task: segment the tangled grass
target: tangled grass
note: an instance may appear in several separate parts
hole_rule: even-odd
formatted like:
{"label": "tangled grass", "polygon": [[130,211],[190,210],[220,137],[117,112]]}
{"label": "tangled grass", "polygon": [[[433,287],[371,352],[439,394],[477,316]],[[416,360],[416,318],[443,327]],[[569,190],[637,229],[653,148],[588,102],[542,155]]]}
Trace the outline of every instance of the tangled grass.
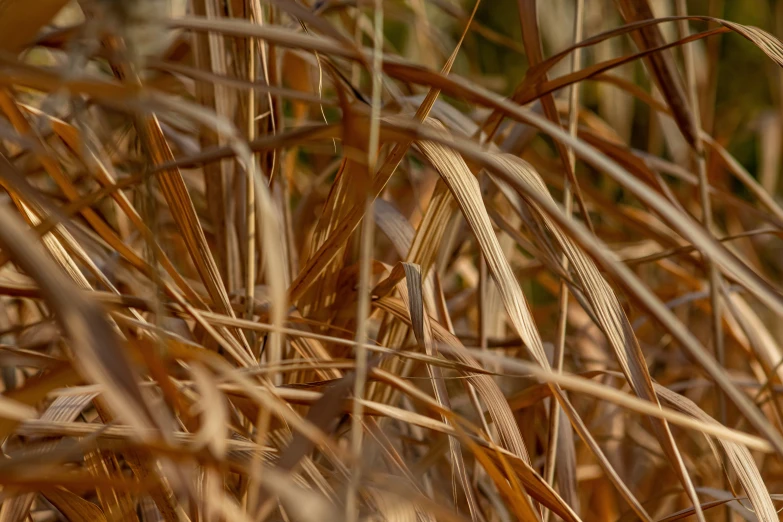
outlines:
{"label": "tangled grass", "polygon": [[768,2],[767,30],[723,18],[740,3],[630,0],[407,1],[181,0],[0,0],[0,302],[0,442],[0,521],[435,521],[776,520],[783,475],[781,315],[783,212],[777,194],[781,163],[783,46],[770,31],[783,26],[783,4]]}

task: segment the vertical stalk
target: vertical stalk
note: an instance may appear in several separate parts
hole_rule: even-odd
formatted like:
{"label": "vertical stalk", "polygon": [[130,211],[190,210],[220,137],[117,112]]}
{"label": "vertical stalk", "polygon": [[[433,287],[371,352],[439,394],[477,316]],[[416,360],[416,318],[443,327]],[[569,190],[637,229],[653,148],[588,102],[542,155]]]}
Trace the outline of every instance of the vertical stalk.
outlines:
{"label": "vertical stalk", "polygon": [[[367,375],[367,324],[370,306],[370,276],[374,229],[374,213],[373,209],[374,199],[369,191],[365,203],[365,211],[361,230],[360,269],[358,289],[357,322],[355,344],[356,379],[354,385],[354,397],[352,413],[351,438],[351,450],[353,465],[350,484],[347,492],[345,521],[356,522],[359,516],[358,493],[361,476],[361,464],[363,429],[363,399]],[[380,114],[382,79],[383,23],[383,0],[374,0],[374,42],[372,66],[372,94],[371,121],[367,154],[368,176],[374,175],[377,163],[380,132]]]}
{"label": "vertical stalk", "polygon": [[[248,320],[252,320],[254,306],[256,271],[256,209],[254,182],[249,172],[245,172],[246,184],[245,188],[246,202],[246,236],[247,246],[246,251],[245,296],[246,306],[245,315]],[[248,141],[256,139],[255,93],[251,88],[248,92],[247,115],[247,127]],[[256,42],[255,38],[248,38],[248,45],[247,70],[248,79],[251,83],[255,81],[256,71]],[[255,343],[248,339],[254,352]],[[248,12],[248,17],[252,22],[255,18]]]}
{"label": "vertical stalk", "polygon": [[[709,191],[709,181],[707,177],[707,168],[704,147],[700,132],[702,126],[696,80],[693,48],[693,44],[687,44],[682,46],[685,73],[692,118],[695,131],[693,154],[697,169],[700,204],[702,208],[702,224],[711,235],[715,235]],[[719,365],[725,369],[725,346],[722,328],[722,306],[720,298],[721,277],[717,264],[711,259],[704,256],[709,284],[711,311],[711,333],[716,359]],[[718,419],[721,424],[727,425],[726,397],[721,388],[717,387]],[[678,26],[681,37],[687,37],[690,33],[687,20],[679,20]],[[678,16],[687,16],[687,6],[685,0],[677,0],[676,7]],[[730,508],[726,507],[724,511],[725,521],[732,521],[732,513]],[[724,474],[723,479],[723,488],[727,489],[726,478]]]}
{"label": "vertical stalk", "polygon": [[[549,406],[549,421],[548,440],[545,467],[545,479],[549,485],[553,485],[556,465],[557,445],[560,427],[560,409],[558,401],[551,399]],[[569,297],[569,290],[566,282],[561,279],[559,301],[559,313],[553,361],[554,372],[563,372],[564,348],[566,335]],[[569,132],[572,136],[576,135],[578,119],[579,89],[580,83],[569,86]],[[575,11],[573,34],[574,43],[581,41],[583,34],[584,0],[577,0]],[[566,214],[570,217],[573,212],[573,196],[569,177],[566,173],[564,180],[563,202]],[[582,56],[581,48],[577,48],[572,54],[571,71],[580,69]],[[569,147],[567,151],[567,157],[571,171],[575,173],[575,155],[573,149]],[[564,270],[568,270],[568,260],[564,253],[561,260]],[[543,518],[544,522],[548,522],[551,511],[545,510]]]}

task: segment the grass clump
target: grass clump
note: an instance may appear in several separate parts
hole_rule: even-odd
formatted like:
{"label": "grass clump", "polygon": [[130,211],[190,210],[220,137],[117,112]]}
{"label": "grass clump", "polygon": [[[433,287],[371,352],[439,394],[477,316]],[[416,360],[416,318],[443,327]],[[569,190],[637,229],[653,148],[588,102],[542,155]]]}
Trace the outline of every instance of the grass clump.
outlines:
{"label": "grass clump", "polygon": [[632,0],[481,2],[434,1],[304,2],[236,0],[0,1],[0,368],[0,522],[32,520],[180,521],[453,520],[777,520],[781,460],[781,236],[783,212],[779,203],[783,45],[773,34],[783,23],[779,4]]}

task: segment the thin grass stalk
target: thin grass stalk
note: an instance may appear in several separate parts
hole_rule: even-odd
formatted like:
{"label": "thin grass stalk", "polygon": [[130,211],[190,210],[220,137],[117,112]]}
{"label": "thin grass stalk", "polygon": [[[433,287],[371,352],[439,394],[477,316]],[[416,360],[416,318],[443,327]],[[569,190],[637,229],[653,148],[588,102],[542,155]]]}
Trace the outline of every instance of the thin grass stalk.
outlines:
{"label": "thin grass stalk", "polygon": [[[255,211],[256,205],[254,188],[255,182],[246,171],[245,176],[245,205],[246,249],[245,280],[245,294],[246,306],[245,315],[247,319],[252,319],[255,296],[256,276],[256,216]],[[253,91],[249,91],[247,97],[247,110],[246,119],[248,139],[252,141],[256,136],[257,125],[256,118],[256,96]],[[251,38],[247,40],[248,48],[248,54],[246,63],[248,80],[254,83],[256,76],[257,50],[256,39]],[[254,342],[249,340],[251,351],[255,353]],[[255,20],[251,14],[248,19]]]}
{"label": "thin grass stalk", "polygon": [[[557,372],[563,371],[567,325],[568,321],[569,289],[567,283],[561,279],[558,306],[558,318],[553,359],[553,370]],[[545,464],[545,478],[550,485],[554,484],[560,425],[560,410],[559,403],[555,400],[551,400],[549,410],[549,423],[548,440]],[[568,92],[569,110],[568,131],[571,136],[576,137],[578,119],[579,103],[579,84],[571,85]],[[584,0],[577,0],[575,8],[573,31],[573,39],[574,43],[581,41],[583,33],[584,15]],[[572,217],[573,211],[573,197],[571,193],[571,183],[568,175],[564,175],[563,204],[564,211],[567,217]],[[577,48],[572,55],[571,64],[571,72],[577,71],[581,66],[581,48]],[[572,148],[566,147],[567,156],[571,172],[575,173],[576,157]],[[564,271],[568,271],[568,257],[562,253],[561,262]],[[548,522],[552,511],[546,510],[543,516],[544,522]],[[578,506],[572,506],[578,514]],[[562,482],[573,479],[569,477]],[[579,500],[574,497],[573,501]]]}
{"label": "thin grass stalk", "polygon": [[[349,486],[347,492],[345,512],[347,522],[357,522],[359,515],[358,498],[361,481],[362,441],[364,428],[362,400],[364,396],[367,374],[367,353],[366,348],[368,323],[370,308],[370,270],[375,223],[373,210],[374,198],[368,193],[366,200],[361,232],[360,269],[358,292],[355,358],[356,362],[356,375],[353,392],[355,398],[352,415],[351,434],[351,448],[354,465]],[[373,59],[371,72],[372,84],[372,97],[370,129],[367,148],[367,173],[374,173],[378,162],[381,99],[382,87],[384,7],[381,0],[375,0],[373,25],[374,29],[373,50]]]}
{"label": "thin grass stalk", "polygon": [[[693,44],[682,46],[687,93],[690,99],[691,116],[694,128],[698,131],[694,134],[693,151],[693,159],[697,168],[700,205],[702,209],[701,221],[711,234],[717,235],[712,215],[712,205],[710,196],[704,145],[701,136],[702,122],[696,78]],[[725,340],[723,332],[721,293],[722,277],[716,263],[710,258],[705,259],[708,277],[711,313],[711,330],[713,346],[717,362],[722,367],[726,367]],[[718,419],[722,424],[727,425],[727,407],[725,393],[720,388],[717,392],[718,412]],[[682,19],[677,23],[681,37],[688,37],[690,32],[687,20]],[[681,17],[687,16],[687,3],[683,0],[676,0],[677,15]],[[724,510],[724,519],[728,522],[732,519],[731,510],[727,505]],[[725,475],[722,480],[724,490],[728,485]]]}

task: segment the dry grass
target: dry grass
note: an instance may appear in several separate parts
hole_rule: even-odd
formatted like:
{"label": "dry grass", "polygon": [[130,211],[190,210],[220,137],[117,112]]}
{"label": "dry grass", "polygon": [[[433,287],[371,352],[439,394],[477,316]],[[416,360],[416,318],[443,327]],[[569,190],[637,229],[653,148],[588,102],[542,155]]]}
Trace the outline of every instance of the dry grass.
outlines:
{"label": "dry grass", "polygon": [[648,0],[389,1],[186,0],[0,0],[0,368],[0,521],[434,521],[777,520],[783,484],[783,347],[783,268],[780,263],[783,214],[778,195],[783,139],[783,46],[772,33],[783,28],[783,1],[764,4],[770,16],[741,24],[752,9],[718,1]]}

